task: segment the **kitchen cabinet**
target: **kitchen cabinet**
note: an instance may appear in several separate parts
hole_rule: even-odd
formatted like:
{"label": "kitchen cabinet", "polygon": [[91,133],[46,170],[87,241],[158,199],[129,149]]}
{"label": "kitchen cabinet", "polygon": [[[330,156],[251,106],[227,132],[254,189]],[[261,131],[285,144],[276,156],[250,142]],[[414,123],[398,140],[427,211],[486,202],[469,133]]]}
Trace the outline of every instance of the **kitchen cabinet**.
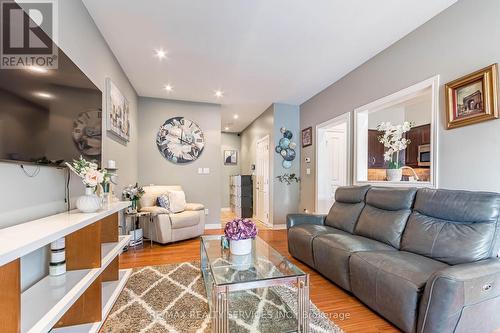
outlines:
{"label": "kitchen cabinet", "polygon": [[378,138],[381,134],[381,132],[374,130],[368,130],[368,168],[385,168],[384,153],[384,148],[383,144],[379,142]]}
{"label": "kitchen cabinet", "polygon": [[405,165],[412,167],[418,167],[418,147],[421,145],[430,144],[430,124],[413,127],[406,135],[407,139],[411,140],[410,144],[405,151],[406,163]]}

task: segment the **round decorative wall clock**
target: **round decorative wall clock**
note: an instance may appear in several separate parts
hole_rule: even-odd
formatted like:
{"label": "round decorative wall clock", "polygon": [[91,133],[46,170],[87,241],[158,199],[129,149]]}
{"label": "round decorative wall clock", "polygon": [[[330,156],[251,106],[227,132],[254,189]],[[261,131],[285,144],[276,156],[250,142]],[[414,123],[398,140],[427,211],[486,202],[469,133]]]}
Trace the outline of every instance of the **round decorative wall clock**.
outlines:
{"label": "round decorative wall clock", "polygon": [[88,111],[80,113],[73,123],[72,138],[77,148],[81,154],[90,157],[98,157],[101,153],[101,142],[102,114],[101,110],[88,110]]}
{"label": "round decorative wall clock", "polygon": [[176,117],[166,120],[165,123],[159,129],[156,140],[157,146],[161,154],[168,160],[174,163],[181,164],[188,163],[194,161],[200,156],[204,149],[205,141],[203,132],[199,126],[194,122],[183,117]]}

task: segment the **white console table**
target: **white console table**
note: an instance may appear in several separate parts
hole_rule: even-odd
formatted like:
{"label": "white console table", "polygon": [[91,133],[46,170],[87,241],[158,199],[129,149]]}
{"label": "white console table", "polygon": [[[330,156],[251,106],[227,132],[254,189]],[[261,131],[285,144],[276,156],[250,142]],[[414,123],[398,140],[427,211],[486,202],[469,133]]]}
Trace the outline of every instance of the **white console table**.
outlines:
{"label": "white console table", "polygon": [[[75,210],[24,223],[0,230],[0,289],[2,293],[0,300],[0,319],[1,331],[6,333],[49,332],[52,328],[54,332],[98,332],[131,273],[131,270],[119,270],[118,256],[130,240],[130,236],[118,236],[118,213],[129,206],[130,202],[113,202],[96,213],[81,213]],[[24,292],[20,291],[20,257],[47,245],[62,237],[66,237],[66,260],[67,272],[60,276],[46,276]]]}

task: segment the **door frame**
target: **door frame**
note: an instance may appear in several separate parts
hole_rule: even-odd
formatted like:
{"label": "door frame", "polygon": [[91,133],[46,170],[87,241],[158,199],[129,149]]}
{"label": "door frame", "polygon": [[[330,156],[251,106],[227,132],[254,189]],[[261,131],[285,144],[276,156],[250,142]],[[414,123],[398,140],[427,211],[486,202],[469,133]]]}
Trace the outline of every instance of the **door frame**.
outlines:
{"label": "door frame", "polygon": [[346,159],[347,185],[351,185],[352,183],[351,157],[352,143],[352,119],[351,112],[348,112],[331,119],[317,125],[315,129],[315,138],[316,142],[315,149],[315,187],[314,206],[315,212],[318,212],[318,184],[319,166],[318,159],[320,148],[321,148],[319,142],[320,137],[320,133],[323,129],[338,125],[343,123],[347,123],[346,130]]}
{"label": "door frame", "polygon": [[[267,142],[268,152],[266,160],[267,161],[267,165],[268,183],[263,185],[268,188],[266,190],[267,196],[267,216],[263,219],[259,219],[259,207],[258,205],[259,201],[257,198],[259,194],[256,192],[256,218],[266,226],[270,226],[271,197],[270,188],[271,168],[270,145],[271,144],[270,139],[270,135],[266,135],[256,141],[256,169],[255,171],[258,177],[257,166],[257,161],[259,157],[259,145],[263,142]],[[265,211],[266,205],[264,202],[264,209]],[[266,198],[263,198],[265,202]],[[265,216],[266,212],[264,211]]]}

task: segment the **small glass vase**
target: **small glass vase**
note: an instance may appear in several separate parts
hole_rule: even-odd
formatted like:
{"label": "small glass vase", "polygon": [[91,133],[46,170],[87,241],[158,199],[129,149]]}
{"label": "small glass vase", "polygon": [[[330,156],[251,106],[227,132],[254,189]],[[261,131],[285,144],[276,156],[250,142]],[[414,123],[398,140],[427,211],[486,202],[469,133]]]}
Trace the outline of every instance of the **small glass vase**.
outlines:
{"label": "small glass vase", "polygon": [[95,194],[95,188],[93,187],[86,187],[85,190],[85,195],[80,196],[76,201],[76,205],[77,209],[84,213],[91,213],[95,212],[99,209],[100,209],[102,204],[102,200]]}
{"label": "small glass vase", "polygon": [[131,211],[136,212],[137,212],[138,206],[138,199],[134,199],[132,200],[131,201]]}

